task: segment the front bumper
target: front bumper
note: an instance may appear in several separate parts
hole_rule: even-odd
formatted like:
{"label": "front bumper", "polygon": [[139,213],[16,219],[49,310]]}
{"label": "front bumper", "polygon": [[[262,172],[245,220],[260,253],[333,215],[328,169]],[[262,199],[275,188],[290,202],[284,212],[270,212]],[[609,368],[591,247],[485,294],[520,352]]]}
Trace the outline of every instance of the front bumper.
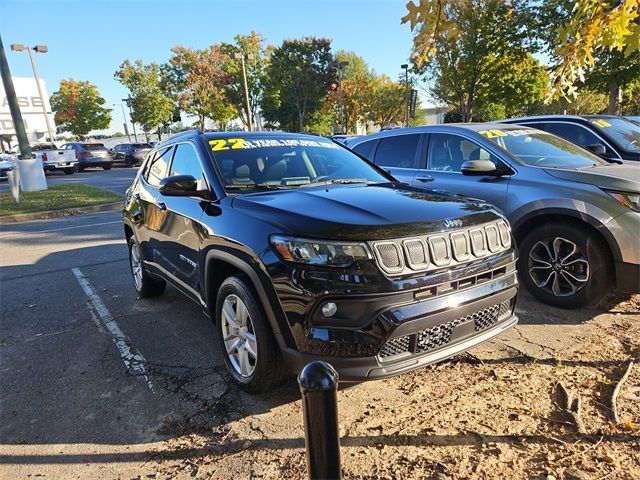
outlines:
{"label": "front bumper", "polygon": [[[377,316],[375,328],[369,331],[377,332],[380,341],[368,348],[364,344],[357,355],[337,340],[325,342],[324,352],[305,353],[292,349],[283,350],[286,363],[293,372],[299,372],[309,361],[323,359],[335,367],[342,382],[352,382],[389,377],[444,360],[490,339],[516,325],[518,319],[513,312],[517,296],[517,278],[515,270],[510,270],[497,278],[472,286],[466,286],[454,292],[420,300],[393,307]],[[320,338],[322,329],[311,328],[308,335]],[[335,339],[339,338],[334,327],[325,337]],[[347,337],[354,332],[345,332]]]}

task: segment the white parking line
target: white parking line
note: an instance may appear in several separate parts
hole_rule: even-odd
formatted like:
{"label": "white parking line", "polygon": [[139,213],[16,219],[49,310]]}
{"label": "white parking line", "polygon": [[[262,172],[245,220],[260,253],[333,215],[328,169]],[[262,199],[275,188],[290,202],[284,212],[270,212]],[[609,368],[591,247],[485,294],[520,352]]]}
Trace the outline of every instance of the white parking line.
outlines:
{"label": "white parking line", "polygon": [[132,372],[136,376],[143,377],[150,389],[154,392],[152,384],[147,374],[146,365],[146,360],[138,350],[132,344],[129,338],[124,334],[99,296],[95,291],[79,268],[72,268],[71,270],[77,279],[81,287],[90,300],[103,325],[111,336],[119,352],[128,372]]}
{"label": "white parking line", "polygon": [[24,236],[26,233],[31,234],[38,234],[55,232],[73,229],[92,227],[106,225],[122,223],[122,220],[106,222],[67,227],[63,227],[54,229],[44,230],[32,230],[15,233],[4,235],[0,235],[0,238],[9,238],[17,236]]}

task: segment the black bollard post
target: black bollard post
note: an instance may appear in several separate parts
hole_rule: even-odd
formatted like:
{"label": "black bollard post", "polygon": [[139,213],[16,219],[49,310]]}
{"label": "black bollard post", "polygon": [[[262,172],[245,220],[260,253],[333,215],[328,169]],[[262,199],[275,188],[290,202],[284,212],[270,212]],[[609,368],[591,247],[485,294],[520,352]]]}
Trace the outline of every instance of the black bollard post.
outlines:
{"label": "black bollard post", "polygon": [[341,479],[341,471],[337,400],[338,374],[331,365],[323,361],[314,361],[304,367],[298,378],[303,403],[308,479]]}

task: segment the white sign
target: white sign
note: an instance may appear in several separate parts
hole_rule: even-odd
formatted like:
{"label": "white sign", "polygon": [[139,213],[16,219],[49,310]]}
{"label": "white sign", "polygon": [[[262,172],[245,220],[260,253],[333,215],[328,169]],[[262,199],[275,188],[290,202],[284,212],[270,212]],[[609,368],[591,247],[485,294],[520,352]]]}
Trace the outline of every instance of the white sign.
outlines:
{"label": "white sign", "polygon": [[[12,77],[13,82],[18,102],[25,126],[26,131],[30,142],[36,142],[43,139],[47,134],[47,126],[42,108],[42,104],[35,79],[28,77]],[[4,86],[0,79],[0,135],[15,135],[15,128],[12,120]],[[43,94],[46,108],[50,121],[54,135],[55,135],[55,125],[48,98],[45,82],[40,78],[40,84]]]}

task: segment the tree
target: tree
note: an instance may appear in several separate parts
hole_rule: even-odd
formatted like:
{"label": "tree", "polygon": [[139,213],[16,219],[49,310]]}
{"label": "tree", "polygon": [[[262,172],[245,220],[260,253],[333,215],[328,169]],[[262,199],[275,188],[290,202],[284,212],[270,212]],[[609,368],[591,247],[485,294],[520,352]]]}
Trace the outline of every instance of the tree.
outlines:
{"label": "tree", "polygon": [[608,95],[608,102],[607,113],[615,115],[621,112],[624,91],[627,86],[640,78],[640,50],[636,51],[625,57],[622,52],[606,50],[602,50],[596,55],[594,67],[589,69],[586,74],[585,85],[592,90],[603,93]]}
{"label": "tree", "polygon": [[333,105],[335,112],[336,123],[340,125],[340,130],[345,133],[355,133],[357,124],[366,120],[368,110],[373,88],[373,74],[365,60],[354,52],[341,50],[335,54],[334,69],[341,63],[348,63],[342,68],[341,79],[338,78],[330,96],[330,101]]}
{"label": "tree", "polygon": [[261,104],[264,118],[272,124],[278,124],[286,131],[304,131],[310,117],[321,109],[335,80],[335,71],[332,67],[331,40],[312,37],[306,37],[299,40],[284,40],[282,45],[274,49],[271,55],[265,82],[265,91]]}
{"label": "tree", "polygon": [[129,89],[130,93],[129,105],[132,110],[131,118],[132,122],[141,124],[148,139],[148,133],[156,130],[170,121],[174,113],[174,103],[164,88],[160,65],[153,63],[144,65],[141,60],[136,60],[133,64],[129,60],[125,60],[114,75],[119,82]]}
{"label": "tree", "polygon": [[210,118],[218,123],[224,129],[229,121],[234,117],[235,111],[228,101],[225,95],[225,88],[232,78],[221,67],[223,62],[228,61],[228,57],[222,51],[220,45],[213,45],[205,49],[197,50],[179,46],[172,49],[172,54],[168,64],[164,66],[163,71],[171,95],[178,104],[181,110],[198,117],[197,126],[204,128],[205,118]]}
{"label": "tree", "polygon": [[582,115],[598,114],[606,111],[608,103],[608,95],[591,90],[587,88],[579,88],[577,98],[569,99],[562,97],[554,100],[549,103],[540,102],[537,108],[534,107],[532,114],[559,114]]}
{"label": "tree", "polygon": [[626,115],[640,115],[640,77],[637,80],[631,83],[624,89],[623,94],[623,99],[621,107],[621,114]]}
{"label": "tree", "polygon": [[[575,97],[577,88],[574,84],[579,80],[584,80],[585,70],[595,66],[594,55],[600,51],[618,51],[627,56],[640,49],[640,17],[639,11],[640,0],[603,1],[599,0],[550,0],[543,2],[532,2],[523,8],[525,22],[521,29],[525,26],[538,31],[539,36],[546,41],[546,50],[554,61],[547,101],[562,96]],[[475,8],[492,3],[487,2],[448,0],[420,0],[419,5],[410,0],[407,4],[408,13],[402,19],[402,23],[409,23],[414,35],[414,55],[417,65],[425,65],[438,51],[440,42],[467,32],[448,12],[458,6],[466,5]],[[515,0],[505,0],[500,2],[509,9],[518,10],[522,2]],[[531,13],[538,13],[537,30]],[[499,28],[500,24],[489,24]]]}
{"label": "tree", "polygon": [[405,86],[399,83],[394,81],[385,75],[381,75],[374,78],[369,108],[368,117],[374,124],[381,128],[389,127],[393,124],[402,122],[404,118],[406,105],[405,100]]}
{"label": "tree", "polygon": [[96,86],[87,81],[79,81],[72,79],[60,81],[59,89],[51,96],[50,101],[52,109],[55,113],[55,120],[60,131],[67,131],[81,139],[93,130],[108,129],[111,121],[111,109],[104,107],[106,100],[100,95]]}
{"label": "tree", "polygon": [[[585,0],[576,0],[567,21],[556,29],[557,36],[550,43],[549,48],[555,61],[551,81],[550,98],[562,95],[575,97],[577,93],[576,81],[585,81],[585,70],[596,67],[598,54],[612,54],[615,58],[615,53],[628,57],[640,50],[640,0],[603,1]],[[566,0],[560,0],[557,11],[566,5]]]}
{"label": "tree", "polygon": [[527,52],[523,57],[516,61],[507,55],[501,59],[503,63],[500,76],[490,85],[489,94],[494,104],[502,104],[504,112],[502,117],[498,116],[491,119],[528,115],[532,107],[544,99],[545,91],[549,81],[549,76],[547,71],[534,56]]}
{"label": "tree", "polygon": [[263,95],[270,47],[264,47],[264,38],[260,33],[253,31],[247,35],[236,35],[233,43],[222,43],[220,47],[226,58],[221,67],[229,78],[225,88],[225,94],[229,103],[234,109],[237,117],[241,119],[242,123],[248,127],[249,123],[247,112],[242,63],[240,59],[235,58],[237,54],[245,54],[245,68],[250,107],[251,122],[254,126],[257,110]]}
{"label": "tree", "polygon": [[[511,107],[520,100],[533,103],[540,96],[534,93],[523,96],[523,91],[541,88],[537,85],[541,67],[529,55],[533,48],[525,28],[528,12],[519,1],[496,0],[436,1],[422,0],[419,10],[411,1],[407,5],[410,12],[402,21],[411,23],[411,28],[416,31],[412,60],[416,72],[425,73],[432,83],[431,95],[437,100],[453,105],[465,122],[473,120],[475,110],[483,105],[500,104]],[[436,7],[425,17],[425,7]]]}

